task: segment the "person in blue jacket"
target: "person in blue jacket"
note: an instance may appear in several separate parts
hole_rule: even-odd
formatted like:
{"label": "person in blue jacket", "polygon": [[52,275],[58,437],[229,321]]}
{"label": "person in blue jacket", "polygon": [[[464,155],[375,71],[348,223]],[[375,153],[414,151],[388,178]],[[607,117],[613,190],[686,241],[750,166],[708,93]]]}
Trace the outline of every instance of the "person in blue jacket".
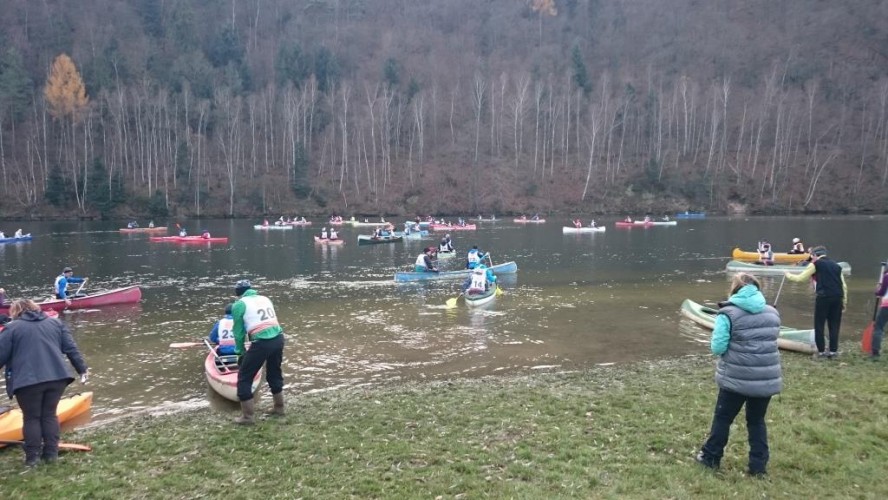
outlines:
{"label": "person in blue jacket", "polygon": [[64,267],[62,273],[56,277],[54,284],[54,294],[57,299],[65,300],[70,305],[70,299],[67,292],[67,287],[69,283],[84,283],[88,278],[74,277],[73,274],[73,269],[70,267]]}
{"label": "person in blue jacket", "polygon": [[720,305],[711,340],[711,352],[719,357],[716,367],[715,381],[719,389],[709,436],[696,458],[697,463],[712,469],[719,469],[732,422],[745,404],[749,448],[747,473],[753,476],[765,476],[770,455],[765,417],[772,396],[781,392],[783,387],[781,362],[777,344],[781,321],[779,311],[767,304],[757,279],[747,273],[739,273],[732,278],[729,299]]}
{"label": "person in blue jacket", "polygon": [[218,346],[216,349],[217,354],[221,356],[234,355],[236,350],[235,340],[233,332],[234,322],[232,314],[232,303],[225,306],[223,318],[216,322],[208,337],[210,343]]}

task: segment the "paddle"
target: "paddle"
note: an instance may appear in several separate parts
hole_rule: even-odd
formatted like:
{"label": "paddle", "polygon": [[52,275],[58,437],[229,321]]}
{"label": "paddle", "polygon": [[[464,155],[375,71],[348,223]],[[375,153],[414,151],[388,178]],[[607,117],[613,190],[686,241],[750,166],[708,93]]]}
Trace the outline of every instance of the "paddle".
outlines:
{"label": "paddle", "polygon": [[[875,299],[874,308],[872,316],[872,320],[863,331],[861,339],[861,348],[864,353],[870,354],[872,350],[872,336],[876,317],[880,308],[881,298],[877,296]],[[881,285],[882,277],[884,275],[887,262],[881,262],[879,278],[877,286]]]}
{"label": "paddle", "polygon": [[465,292],[461,292],[457,297],[451,298],[447,300],[445,306],[448,308],[454,308],[457,306],[457,302],[460,297],[464,296]]}
{"label": "paddle", "polygon": [[216,351],[216,349],[211,345],[207,339],[203,339],[204,344],[208,347],[210,351],[213,355],[217,363],[226,373],[232,371],[227,365],[221,358]]}
{"label": "paddle", "polygon": [[779,287],[773,303],[772,306],[776,308],[784,283],[785,283],[786,275],[784,274]]}
{"label": "paddle", "polygon": [[73,296],[76,298],[88,280],[88,278],[84,278],[77,290],[75,292]]}
{"label": "paddle", "polygon": [[[60,442],[58,446],[60,450],[76,451],[80,451],[87,452],[92,451],[92,447],[88,445]],[[24,441],[14,440],[0,440],[0,446],[11,446],[13,445],[24,446]]]}

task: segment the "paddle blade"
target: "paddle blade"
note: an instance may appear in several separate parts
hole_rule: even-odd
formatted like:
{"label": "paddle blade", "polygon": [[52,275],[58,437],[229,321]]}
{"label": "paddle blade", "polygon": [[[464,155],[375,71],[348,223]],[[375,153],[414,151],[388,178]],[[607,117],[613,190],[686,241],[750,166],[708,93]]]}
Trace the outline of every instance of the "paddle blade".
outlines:
{"label": "paddle blade", "polygon": [[457,297],[451,298],[447,300],[445,306],[448,308],[454,308],[457,306],[457,302],[459,297],[458,295]]}
{"label": "paddle blade", "polygon": [[503,294],[504,293],[502,289],[497,286],[496,290],[495,295],[499,296]]}
{"label": "paddle blade", "polygon": [[[92,451],[91,446],[87,445],[61,442],[58,444],[59,450],[76,451],[88,452]],[[25,442],[16,440],[0,440],[0,446],[23,446]]]}
{"label": "paddle blade", "polygon": [[179,343],[172,343],[168,346],[171,348],[186,348],[200,346],[201,346],[205,345],[201,342],[181,342]]}
{"label": "paddle blade", "polygon": [[862,335],[861,342],[861,347],[862,351],[866,354],[870,354],[872,350],[872,336],[874,328],[874,322],[871,322],[864,330]]}

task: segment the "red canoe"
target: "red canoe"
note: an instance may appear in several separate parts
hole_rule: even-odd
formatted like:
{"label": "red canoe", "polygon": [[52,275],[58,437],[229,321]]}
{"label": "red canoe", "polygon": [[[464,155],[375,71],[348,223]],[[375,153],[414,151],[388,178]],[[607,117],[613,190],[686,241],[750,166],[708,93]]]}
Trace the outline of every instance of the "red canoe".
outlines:
{"label": "red canoe", "polygon": [[153,242],[191,243],[228,243],[228,237],[218,237],[204,238],[201,236],[187,236],[183,237],[179,236],[167,236],[163,237],[150,237],[149,240]]}
{"label": "red canoe", "polygon": [[[42,310],[53,310],[60,311],[66,309],[81,309],[98,307],[119,304],[136,303],[140,301],[141,297],[141,291],[139,285],[135,285],[79,297],[71,298],[71,304],[67,306],[64,300],[54,299],[38,303]],[[8,313],[9,306],[1,306],[0,312],[4,313]]]}

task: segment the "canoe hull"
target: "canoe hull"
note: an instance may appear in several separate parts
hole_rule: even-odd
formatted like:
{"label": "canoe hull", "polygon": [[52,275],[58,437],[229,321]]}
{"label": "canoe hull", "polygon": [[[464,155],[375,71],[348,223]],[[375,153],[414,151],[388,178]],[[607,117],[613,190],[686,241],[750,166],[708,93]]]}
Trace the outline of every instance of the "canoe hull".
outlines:
{"label": "canoe hull", "polygon": [[496,295],[497,287],[495,284],[494,286],[482,294],[468,295],[469,294],[464,295],[465,302],[468,308],[476,308],[491,303],[494,299]]}
{"label": "canoe hull", "polygon": [[389,243],[394,243],[403,241],[403,237],[392,236],[384,237],[379,237],[379,238],[367,235],[358,235],[358,245],[382,244]]}
{"label": "canoe hull", "polygon": [[477,226],[474,224],[467,224],[462,226],[456,225],[436,224],[432,224],[428,227],[432,230],[437,231],[451,231],[472,230],[476,230]]}
{"label": "canoe hull", "polygon": [[514,224],[515,223],[545,223],[547,219],[513,219]]}
{"label": "canoe hull", "polygon": [[[93,396],[92,391],[83,393],[61,399],[57,408],[57,414],[60,424],[84,414],[90,410]],[[19,441],[24,439],[22,427],[23,423],[22,413],[20,409],[14,409],[6,413],[0,415],[0,440],[8,440]]]}
{"label": "canoe hull", "polygon": [[[807,266],[803,266],[786,264],[778,264],[767,266],[750,262],[746,262],[735,260],[731,260],[726,266],[726,272],[745,272],[758,275],[781,275],[787,272],[794,274],[799,274],[805,270]],[[838,262],[844,275],[851,275],[851,267],[849,263],[845,262]]]}
{"label": "canoe hull", "polygon": [[[210,387],[221,396],[226,399],[237,402],[237,385],[238,369],[236,364],[227,370],[227,371],[216,362],[216,356],[211,352],[206,356],[204,368],[207,380]],[[254,377],[251,386],[252,392],[255,393],[260,383],[261,379],[262,370],[259,370]]]}
{"label": "canoe hull", "polygon": [[331,240],[328,238],[323,239],[317,236],[314,236],[314,241],[319,244],[334,245],[341,245],[346,242],[342,239],[338,238],[334,240]]}
{"label": "canoe hull", "polygon": [[[465,269],[464,270],[442,271],[437,273],[429,272],[397,272],[394,278],[396,282],[408,282],[464,278],[470,276],[471,270]],[[518,269],[517,264],[513,261],[511,261],[490,267],[494,274],[507,274],[516,273]]]}
{"label": "canoe hull", "polygon": [[293,225],[265,225],[259,224],[253,226],[255,230],[288,230],[293,229]]}
{"label": "canoe hull", "polygon": [[579,227],[581,228],[573,227],[569,227],[563,226],[561,231],[565,234],[586,233],[606,232],[606,226],[590,227]]}
{"label": "canoe hull", "polygon": [[164,226],[162,227],[154,227],[124,228],[120,228],[118,232],[126,234],[135,233],[152,233],[167,232],[168,227]]}
{"label": "canoe hull", "polygon": [[[779,348],[781,349],[810,354],[817,351],[814,341],[814,329],[802,330],[781,326],[777,342]],[[711,330],[714,328],[716,315],[718,314],[718,310],[704,306],[688,299],[682,303],[681,310],[682,315],[686,317],[701,327]]]}
{"label": "canoe hull", "polygon": [[13,243],[31,241],[33,237],[29,234],[16,238],[17,237],[5,238],[0,239],[0,244],[9,243]]}
{"label": "canoe hull", "polygon": [[[46,311],[49,310],[61,311],[65,309],[79,309],[90,308],[120,304],[136,303],[140,301],[142,295],[140,287],[137,285],[121,288],[80,297],[71,298],[71,304],[67,306],[64,300],[55,299],[38,303],[42,310]],[[8,306],[4,307],[0,307],[0,312],[4,313],[8,312]]]}
{"label": "canoe hull", "polygon": [[[776,252],[773,254],[775,263],[791,264],[808,259],[809,253],[799,254],[778,253]],[[750,252],[744,251],[738,248],[734,248],[732,252],[732,259],[740,261],[758,261],[760,258],[758,252]]]}
{"label": "canoe hull", "polygon": [[685,212],[683,213],[679,213],[675,214],[675,219],[705,219],[706,217],[705,212]]}
{"label": "canoe hull", "polygon": [[647,222],[648,223],[642,222],[634,222],[618,221],[614,223],[616,227],[627,228],[640,227],[647,228],[653,226],[653,223]]}
{"label": "canoe hull", "polygon": [[165,237],[151,237],[148,239],[152,242],[164,242],[188,244],[217,243],[228,243],[228,237],[219,237],[203,238],[200,236],[167,236]]}

